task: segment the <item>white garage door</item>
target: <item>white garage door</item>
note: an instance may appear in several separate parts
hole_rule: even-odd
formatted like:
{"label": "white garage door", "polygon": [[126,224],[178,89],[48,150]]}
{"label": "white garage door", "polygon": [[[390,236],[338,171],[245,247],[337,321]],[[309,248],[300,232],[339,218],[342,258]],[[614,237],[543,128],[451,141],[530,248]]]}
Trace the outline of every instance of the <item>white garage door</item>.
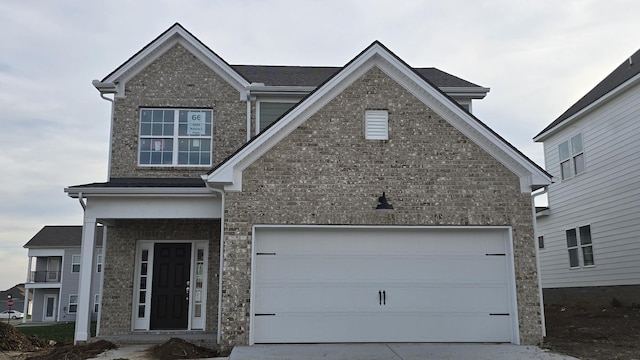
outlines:
{"label": "white garage door", "polygon": [[289,228],[261,227],[256,229],[254,246],[255,256],[252,316],[252,334],[254,343],[380,342],[516,342],[517,317],[514,308],[513,276],[508,230],[492,228],[391,228],[295,227]]}

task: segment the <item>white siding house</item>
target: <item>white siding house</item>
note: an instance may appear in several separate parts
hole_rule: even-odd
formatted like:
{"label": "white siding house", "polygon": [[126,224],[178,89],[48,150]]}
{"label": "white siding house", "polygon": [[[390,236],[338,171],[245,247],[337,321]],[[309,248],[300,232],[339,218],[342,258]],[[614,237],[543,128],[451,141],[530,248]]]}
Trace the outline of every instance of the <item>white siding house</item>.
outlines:
{"label": "white siding house", "polygon": [[554,183],[548,187],[549,210],[538,212],[537,223],[542,284],[546,303],[580,298],[593,304],[607,304],[615,298],[623,303],[639,302],[640,268],[640,105],[640,51],[638,51],[533,139],[544,144],[546,170],[554,176]]}

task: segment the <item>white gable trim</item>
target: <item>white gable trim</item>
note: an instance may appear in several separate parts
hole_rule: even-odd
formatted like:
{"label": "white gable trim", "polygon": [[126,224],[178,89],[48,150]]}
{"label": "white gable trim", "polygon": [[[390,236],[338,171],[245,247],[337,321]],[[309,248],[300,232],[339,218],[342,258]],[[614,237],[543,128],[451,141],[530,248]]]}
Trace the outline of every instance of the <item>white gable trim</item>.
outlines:
{"label": "white gable trim", "polygon": [[246,88],[249,84],[244,78],[233,69],[223,60],[177,23],[168,30],[148,45],[98,84],[115,84],[117,89],[116,97],[124,97],[124,90],[126,82],[139,73],[174,46],[178,44],[182,46],[215,72],[223,78],[240,93],[241,100],[245,100],[246,96]]}
{"label": "white gable trim", "polygon": [[633,77],[590,104],[586,106],[575,114],[561,122],[561,123],[543,133],[540,134],[533,139],[536,142],[543,142],[557,132],[565,128],[569,125],[603,105],[612,99],[640,82],[640,74]]}
{"label": "white gable trim", "polygon": [[250,165],[359,78],[375,66],[379,68],[406,89],[508,168],[520,177],[521,192],[530,193],[532,186],[543,186],[551,183],[551,178],[492,132],[477,122],[475,118],[452,102],[447,96],[432,87],[411,69],[378,43],[374,43],[320,88],[305,99],[285,116],[208,175],[203,175],[203,179],[215,186],[223,186],[226,191],[242,191],[242,171]]}

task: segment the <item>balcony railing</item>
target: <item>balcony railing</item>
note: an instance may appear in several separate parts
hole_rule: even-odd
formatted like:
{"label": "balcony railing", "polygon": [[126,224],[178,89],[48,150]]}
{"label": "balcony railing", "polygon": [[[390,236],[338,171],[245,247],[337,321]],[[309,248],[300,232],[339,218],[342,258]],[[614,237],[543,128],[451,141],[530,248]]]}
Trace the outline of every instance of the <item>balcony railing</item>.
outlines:
{"label": "balcony railing", "polygon": [[32,271],[30,275],[31,275],[29,281],[33,283],[45,283],[60,282],[60,271]]}

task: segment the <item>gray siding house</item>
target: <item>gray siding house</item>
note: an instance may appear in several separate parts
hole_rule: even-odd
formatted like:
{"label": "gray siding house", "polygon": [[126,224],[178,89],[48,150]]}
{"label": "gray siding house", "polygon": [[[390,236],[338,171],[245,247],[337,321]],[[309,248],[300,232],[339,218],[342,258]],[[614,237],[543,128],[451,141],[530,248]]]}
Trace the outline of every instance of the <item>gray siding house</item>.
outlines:
{"label": "gray siding house", "polygon": [[[226,348],[239,344],[346,342],[496,342],[535,344],[542,340],[541,305],[535,254],[531,191],[549,185],[551,177],[472,114],[472,100],[482,99],[490,90],[436,69],[411,67],[379,42],[374,42],[342,67],[230,65],[180,25],[175,24],[94,86],[112,103],[109,175],[107,181],[66,187],[68,196],[79,199],[83,207],[82,268],[94,267],[97,224],[104,225],[104,276],[98,334],[105,337],[132,334],[198,334]],[[87,341],[93,277],[81,272],[75,341]]]}
{"label": "gray siding house", "polygon": [[[28,313],[28,305],[31,301],[30,322],[67,322],[76,320],[79,293],[78,289],[80,273],[88,273],[92,279],[92,286],[89,295],[91,299],[91,320],[97,320],[100,300],[100,283],[102,272],[102,235],[100,231],[96,236],[95,248],[96,258],[91,268],[81,268],[81,252],[82,226],[45,226],[24,245],[28,252],[28,277],[25,286],[24,314]],[[22,322],[27,321],[26,315]]]}
{"label": "gray siding house", "polygon": [[537,235],[541,243],[539,251],[545,302],[568,302],[586,305],[607,306],[615,299],[623,304],[640,303],[640,241],[637,235],[640,231],[640,158],[639,154],[640,120],[640,50],[620,64],[616,69],[536,136],[534,140],[544,144],[546,170],[554,176],[555,182],[548,187],[548,209],[541,209],[537,216]]}

